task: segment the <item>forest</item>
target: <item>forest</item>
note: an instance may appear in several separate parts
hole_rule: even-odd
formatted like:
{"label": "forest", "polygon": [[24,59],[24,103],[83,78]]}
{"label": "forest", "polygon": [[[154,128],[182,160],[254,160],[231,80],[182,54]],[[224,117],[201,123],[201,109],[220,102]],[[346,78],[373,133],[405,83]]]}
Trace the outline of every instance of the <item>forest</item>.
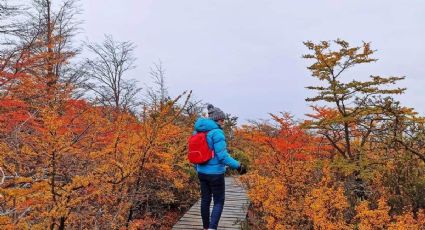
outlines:
{"label": "forest", "polygon": [[[187,159],[187,140],[192,135],[194,122],[200,116],[204,116],[204,101],[195,100],[190,89],[175,96],[168,94],[163,64],[159,62],[152,66],[150,74],[154,83],[147,89],[140,88],[137,81],[128,77],[128,72],[135,68],[135,45],[130,41],[118,41],[107,35],[102,42],[85,42],[82,46],[76,45],[75,36],[79,32],[78,1],[66,0],[53,4],[51,0],[34,0],[28,5],[11,4],[6,0],[1,0],[0,8],[0,229],[169,229],[199,198],[199,187],[195,169]],[[240,177],[241,182],[247,189],[251,203],[245,229],[425,229],[425,119],[413,109],[403,105],[395,98],[407,90],[398,85],[405,77],[372,75],[366,79],[352,79],[348,71],[355,71],[357,66],[372,65],[378,60],[370,43],[362,42],[353,45],[344,40],[336,38],[331,41],[306,41],[304,58],[311,64],[307,68],[320,85],[306,86],[315,95],[305,99],[312,106],[308,119],[298,120],[288,111],[269,115],[270,120],[261,120],[239,125],[235,115],[228,114],[224,127],[230,154],[247,165],[248,173]]]}

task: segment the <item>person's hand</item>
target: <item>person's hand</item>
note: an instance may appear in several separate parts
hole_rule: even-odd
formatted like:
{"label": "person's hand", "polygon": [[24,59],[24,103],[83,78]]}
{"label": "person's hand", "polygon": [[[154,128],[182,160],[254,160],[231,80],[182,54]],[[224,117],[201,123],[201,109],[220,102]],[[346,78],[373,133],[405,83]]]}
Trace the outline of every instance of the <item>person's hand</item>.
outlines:
{"label": "person's hand", "polygon": [[241,175],[245,174],[247,171],[245,166],[241,164],[240,164],[238,168],[237,169],[238,173]]}

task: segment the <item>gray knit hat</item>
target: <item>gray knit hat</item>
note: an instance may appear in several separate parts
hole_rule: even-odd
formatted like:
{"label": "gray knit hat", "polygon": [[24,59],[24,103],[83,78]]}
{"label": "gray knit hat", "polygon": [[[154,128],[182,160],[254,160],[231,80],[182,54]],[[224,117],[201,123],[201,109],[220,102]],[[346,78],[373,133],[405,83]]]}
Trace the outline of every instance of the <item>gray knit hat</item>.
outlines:
{"label": "gray knit hat", "polygon": [[208,113],[208,117],[213,120],[216,121],[220,120],[224,120],[226,116],[224,112],[220,109],[210,104],[207,105]]}

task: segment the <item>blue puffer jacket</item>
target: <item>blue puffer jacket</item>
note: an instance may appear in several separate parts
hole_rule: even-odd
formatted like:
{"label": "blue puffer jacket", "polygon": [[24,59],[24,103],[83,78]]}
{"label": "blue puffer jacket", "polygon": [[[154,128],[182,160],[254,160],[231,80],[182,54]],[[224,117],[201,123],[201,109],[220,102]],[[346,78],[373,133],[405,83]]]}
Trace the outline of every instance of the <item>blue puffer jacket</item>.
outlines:
{"label": "blue puffer jacket", "polygon": [[224,132],[216,122],[210,119],[204,118],[199,118],[195,123],[195,134],[198,132],[208,132],[207,137],[207,141],[210,148],[214,150],[214,158],[210,159],[207,163],[200,165],[196,165],[197,172],[207,174],[223,174],[226,170],[225,165],[226,165],[236,170],[239,166],[241,164],[230,156],[227,150],[226,142]]}

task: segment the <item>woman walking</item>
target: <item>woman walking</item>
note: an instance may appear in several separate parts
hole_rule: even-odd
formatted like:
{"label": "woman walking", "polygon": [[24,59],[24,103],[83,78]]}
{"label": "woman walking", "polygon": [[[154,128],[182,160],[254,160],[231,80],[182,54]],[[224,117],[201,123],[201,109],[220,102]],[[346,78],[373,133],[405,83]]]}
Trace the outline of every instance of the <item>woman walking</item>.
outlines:
{"label": "woman walking", "polygon": [[[225,181],[224,176],[227,166],[233,169],[237,169],[239,173],[243,174],[246,170],[241,164],[230,156],[227,150],[227,145],[225,136],[222,128],[225,119],[225,115],[223,111],[217,108],[212,105],[208,105],[208,118],[199,118],[195,123],[195,134],[199,132],[207,133],[206,138],[209,148],[214,151],[213,157],[204,164],[197,164],[196,168],[200,182],[201,190],[201,214],[204,229],[217,229],[218,223],[220,219],[224,205],[225,197]],[[213,208],[210,216],[210,205],[213,197],[214,203]]]}

